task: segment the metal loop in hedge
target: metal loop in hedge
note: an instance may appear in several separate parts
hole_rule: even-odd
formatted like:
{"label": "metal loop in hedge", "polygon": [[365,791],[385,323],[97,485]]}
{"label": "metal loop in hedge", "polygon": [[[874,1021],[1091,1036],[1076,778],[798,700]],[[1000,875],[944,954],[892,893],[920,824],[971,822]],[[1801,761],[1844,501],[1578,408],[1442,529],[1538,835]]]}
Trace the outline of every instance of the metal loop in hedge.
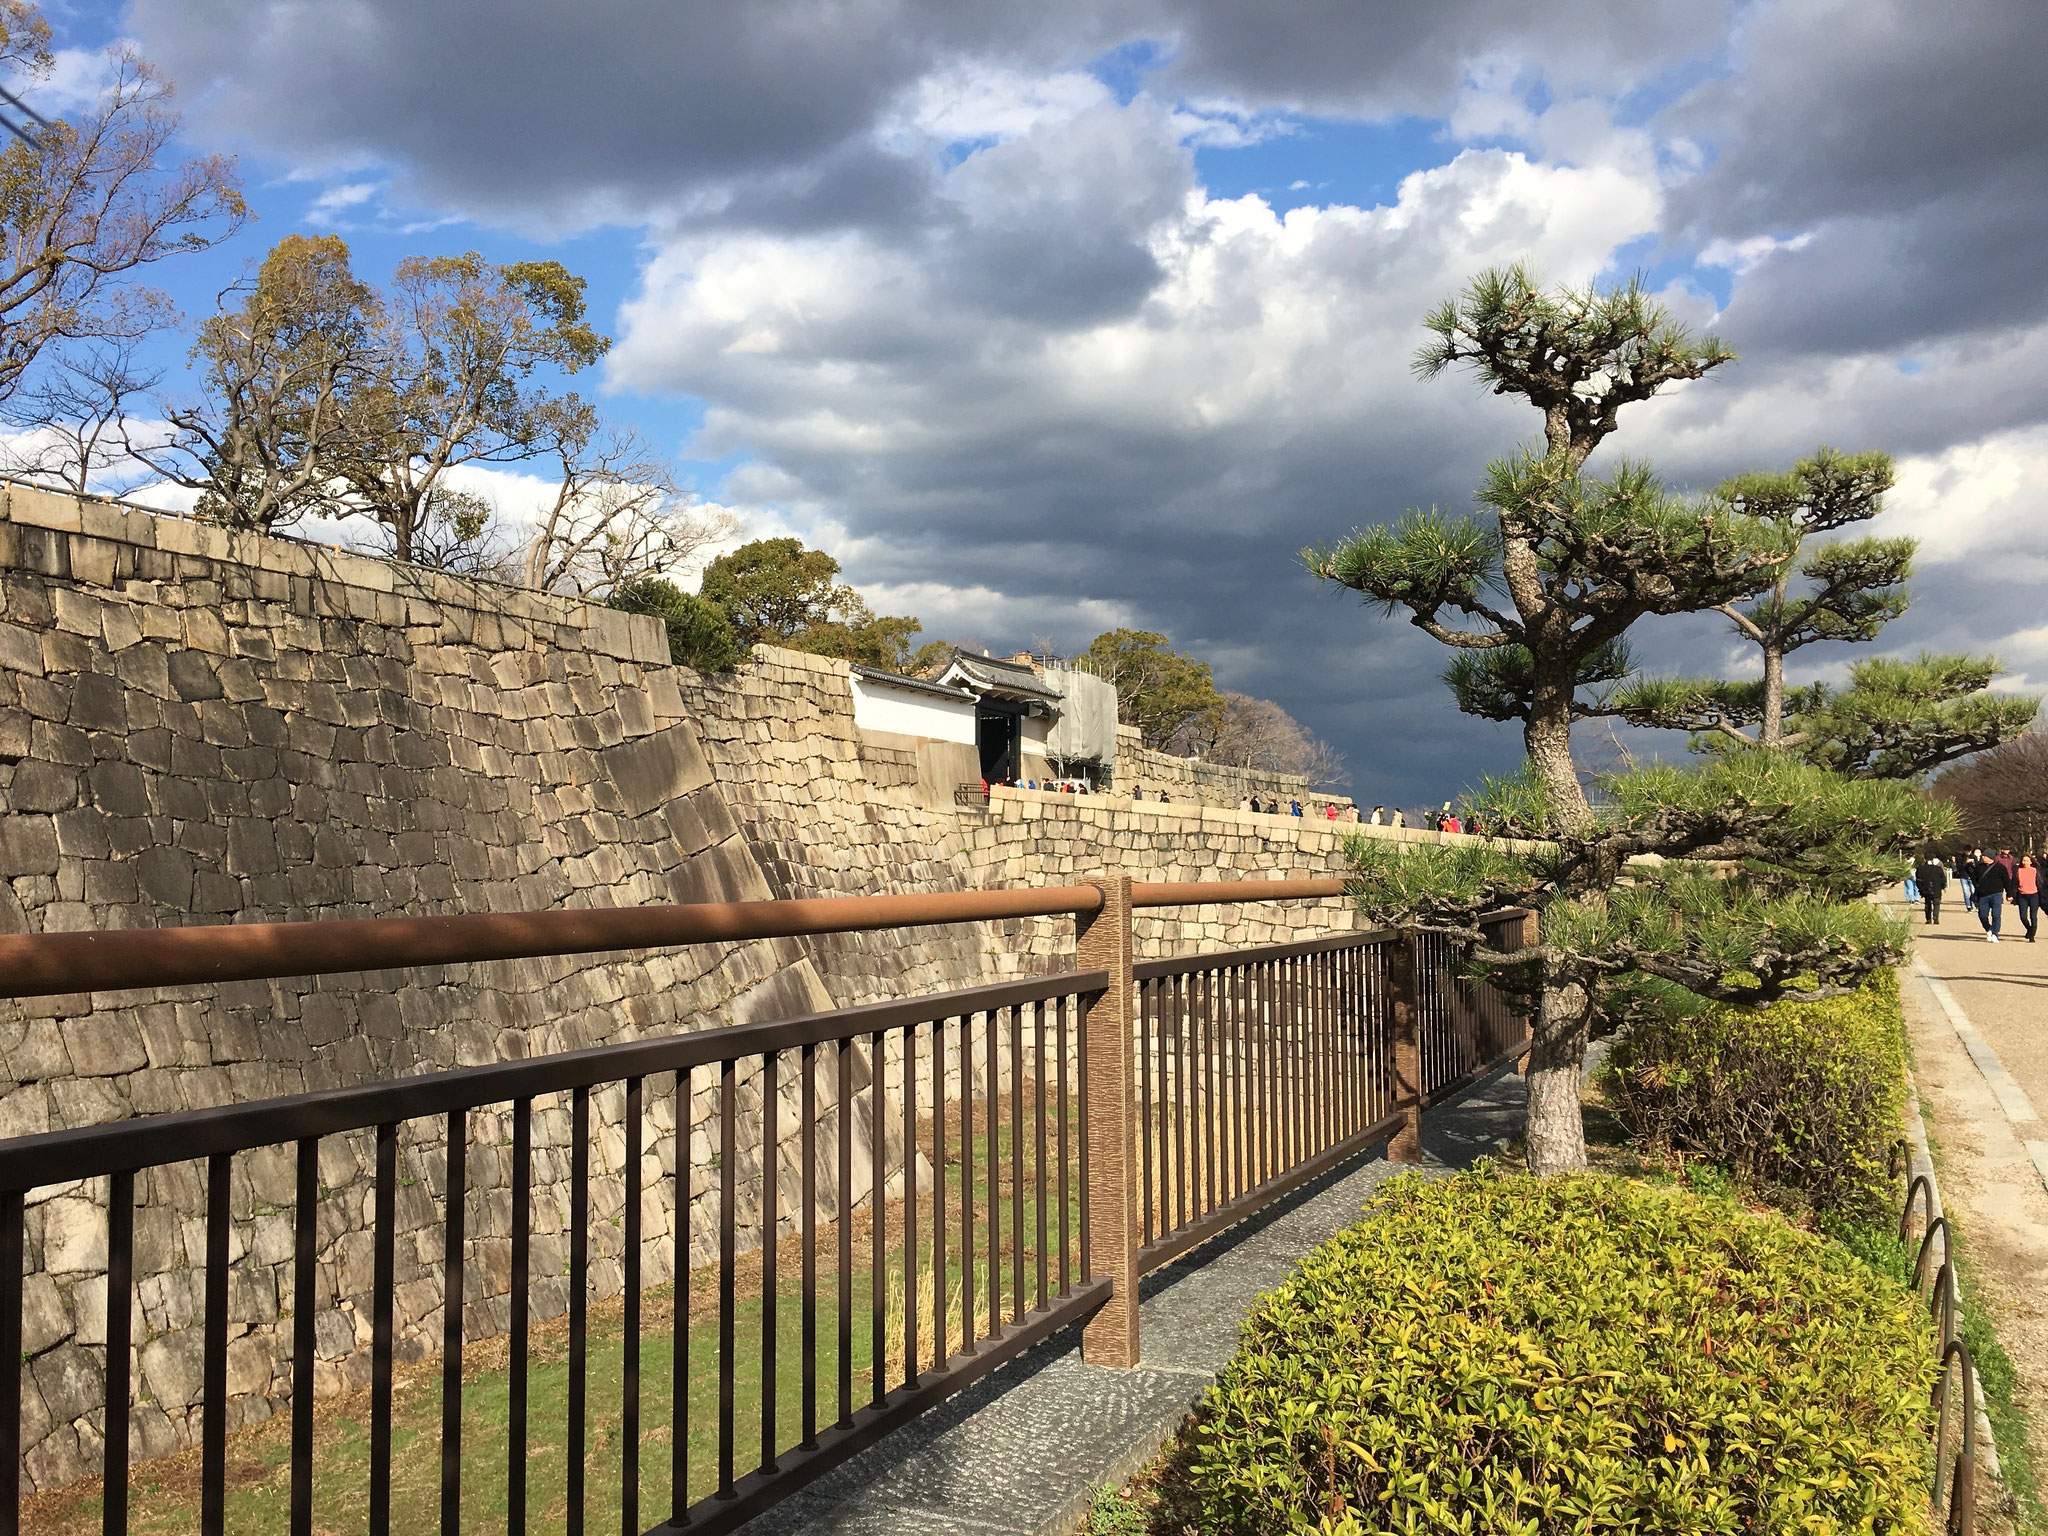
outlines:
{"label": "metal loop in hedge", "polygon": [[1929,1296],[1929,1317],[1939,1317],[1938,1339],[1943,1347],[1957,1338],[1956,1320],[1960,1306],[1957,1276],[1952,1262],[1945,1260],[1936,1274],[1934,1287]]}
{"label": "metal loop in hedge", "polygon": [[1910,1274],[1910,1286],[1918,1293],[1928,1276],[1928,1261],[1934,1240],[1938,1233],[1942,1240],[1942,1257],[1945,1264],[1951,1247],[1947,1233],[1948,1226],[1945,1217],[1935,1217],[1927,1228],[1921,1240]]}
{"label": "metal loop in hedge", "polygon": [[[1950,1340],[1944,1350],[1934,1395],[1938,1418],[1930,1505],[1938,1515],[1946,1510],[1945,1530],[1951,1533],[1970,1533],[1974,1526],[1975,1480],[1977,1450],[1975,1405],[1976,1399],[1975,1371],[1967,1345],[1959,1338]],[[1954,1401],[1962,1440],[1952,1475],[1944,1477],[1950,1406]],[[1956,1377],[1961,1388],[1959,1402],[1949,1390],[1952,1362],[1957,1366]]]}
{"label": "metal loop in hedge", "polygon": [[1898,1236],[1901,1243],[1906,1240],[1910,1227],[1916,1196],[1921,1197],[1920,1202],[1924,1209],[1926,1222],[1930,1225],[1937,1220],[1936,1197],[1931,1177],[1925,1173],[1914,1176],[1909,1185],[1898,1228]]}

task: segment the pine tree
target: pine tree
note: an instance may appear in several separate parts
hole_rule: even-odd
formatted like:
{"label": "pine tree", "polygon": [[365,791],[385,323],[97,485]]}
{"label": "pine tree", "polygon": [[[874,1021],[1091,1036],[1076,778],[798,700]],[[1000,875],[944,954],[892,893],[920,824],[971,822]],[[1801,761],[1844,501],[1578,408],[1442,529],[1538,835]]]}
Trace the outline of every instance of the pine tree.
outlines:
{"label": "pine tree", "polygon": [[[1740,493],[1689,499],[1669,493],[1645,466],[1622,463],[1604,477],[1585,473],[1586,457],[1614,428],[1619,407],[1733,359],[1715,338],[1693,339],[1633,282],[1615,291],[1540,291],[1524,267],[1483,275],[1426,322],[1437,337],[1416,359],[1425,377],[1465,361],[1497,392],[1523,394],[1544,413],[1545,446],[1490,465],[1476,516],[1420,511],[1304,554],[1311,569],[1388,614],[1398,613],[1460,654],[1445,675],[1463,709],[1523,725],[1527,770],[1467,800],[1489,828],[1516,843],[1405,850],[1360,837],[1352,849],[1358,905],[1373,922],[1411,924],[1477,940],[1479,915],[1507,902],[1537,908],[1539,941],[1513,954],[1483,954],[1477,964],[1532,1009],[1527,1145],[1532,1169],[1549,1174],[1585,1165],[1579,1100],[1586,1044],[1625,1015],[1646,976],[1733,1003],[1830,995],[1903,954],[1904,930],[1857,898],[1894,877],[1901,849],[1953,826],[1953,817],[1904,784],[1860,783],[1782,753],[1743,745],[1698,768],[1653,768],[1605,782],[1597,805],[1580,781],[1569,743],[1573,719],[1606,711],[1599,692],[1631,674],[1626,632],[1644,616],[1767,607],[1799,553],[1801,526],[1763,501],[1761,480]],[[1872,462],[1840,461],[1868,483]]]}
{"label": "pine tree", "polygon": [[1801,542],[1796,569],[1805,586],[1795,590],[1789,564],[1770,587],[1748,601],[1718,607],[1761,652],[1762,678],[1735,680],[1690,677],[1629,679],[1582,712],[1619,716],[1633,724],[1693,731],[1706,749],[1754,746],[1792,751],[1812,762],[1858,777],[1917,778],[1936,766],[1989,747],[2025,729],[2035,716],[2037,700],[1985,692],[2002,670],[1994,658],[1925,654],[1913,660],[1877,659],[1855,665],[1847,690],[1816,684],[1787,688],[1786,657],[1818,642],[1866,643],[1907,608],[1915,540],[1862,537],[1806,548],[1808,539],[1873,519],[1894,479],[1890,458],[1879,452],[1844,455],[1824,446],[1786,473],[1744,475],[1717,488],[1716,501],[1784,528]]}
{"label": "pine tree", "polygon": [[1438,338],[1418,351],[1414,367],[1425,378],[1464,363],[1497,393],[1522,395],[1544,414],[1545,447],[1493,463],[1478,497],[1487,515],[1417,512],[1303,554],[1312,572],[1359,592],[1384,613],[1407,609],[1412,623],[1463,654],[1447,676],[1462,707],[1496,719],[1520,719],[1529,760],[1565,825],[1590,826],[1593,817],[1570,754],[1570,724],[1585,713],[1583,687],[1627,672],[1624,633],[1642,616],[1708,610],[1753,594],[1789,559],[1797,542],[1782,526],[1725,503],[1676,498],[1642,466],[1623,463],[1604,479],[1582,473],[1587,456],[1614,430],[1620,408],[1734,359],[1718,338],[1694,338],[1634,281],[1610,291],[1541,288],[1526,266],[1483,273],[1424,322]]}

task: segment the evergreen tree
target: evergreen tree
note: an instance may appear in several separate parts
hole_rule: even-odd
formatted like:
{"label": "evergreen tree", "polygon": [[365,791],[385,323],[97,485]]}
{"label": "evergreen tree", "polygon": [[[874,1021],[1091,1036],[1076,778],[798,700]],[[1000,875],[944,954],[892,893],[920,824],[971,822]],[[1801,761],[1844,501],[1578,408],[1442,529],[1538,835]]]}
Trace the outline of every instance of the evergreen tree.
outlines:
{"label": "evergreen tree", "polygon": [[1769,598],[1798,554],[1800,528],[1739,496],[1677,498],[1644,466],[1622,463],[1603,478],[1583,471],[1587,456],[1614,428],[1619,407],[1732,360],[1718,340],[1691,338],[1633,283],[1612,291],[1539,292],[1525,268],[1484,275],[1426,322],[1439,338],[1416,358],[1424,376],[1466,361],[1498,392],[1523,394],[1544,413],[1545,447],[1491,465],[1473,517],[1418,512],[1305,554],[1310,568],[1460,652],[1446,676],[1462,708],[1523,725],[1528,769],[1467,801],[1490,829],[1516,843],[1406,849],[1360,837],[1352,847],[1358,905],[1373,922],[1411,924],[1476,940],[1483,912],[1513,902],[1538,910],[1538,941],[1512,954],[1480,954],[1479,966],[1532,1010],[1527,1146],[1532,1168],[1545,1174],[1584,1167],[1580,1098],[1586,1044],[1625,1015],[1648,978],[1732,1003],[1830,995],[1901,955],[1905,931],[1857,898],[1895,876],[1900,850],[1952,827],[1954,819],[1906,785],[1856,782],[1781,752],[1742,748],[1700,768],[1653,768],[1607,781],[1597,806],[1580,782],[1569,744],[1572,720],[1604,708],[1585,692],[1628,676],[1627,630],[1646,615],[1714,611]]}
{"label": "evergreen tree", "polygon": [[1995,659],[1953,655],[1864,661],[1853,668],[1848,689],[1786,686],[1785,658],[1817,642],[1867,643],[1906,608],[1915,542],[1908,538],[1860,538],[1805,548],[1806,540],[1877,516],[1893,480],[1892,462],[1884,453],[1840,454],[1825,446],[1787,473],[1740,476],[1715,491],[1717,501],[1780,526],[1800,539],[1802,588],[1794,590],[1789,564],[1768,588],[1746,602],[1722,604],[1719,610],[1761,651],[1762,678],[1746,680],[1683,677],[1629,680],[1585,712],[1616,715],[1634,724],[1701,733],[1703,748],[1759,746],[1792,751],[1810,761],[1858,777],[1916,778],[1938,765],[1989,747],[2025,729],[2036,713],[2036,699],[1988,694],[1987,686],[2002,670]]}
{"label": "evergreen tree", "polygon": [[1710,610],[1755,594],[1793,556],[1797,538],[1780,525],[1727,503],[1674,497],[1642,466],[1623,463],[1604,479],[1582,473],[1588,454],[1614,430],[1620,408],[1734,359],[1715,337],[1695,339],[1633,281],[1615,290],[1542,290],[1525,266],[1484,273],[1425,322],[1438,338],[1418,352],[1415,369],[1426,378],[1464,362],[1496,393],[1522,394],[1544,414],[1545,449],[1494,462],[1478,497],[1486,515],[1417,512],[1304,554],[1312,572],[1358,592],[1384,613],[1407,609],[1413,624],[1462,654],[1447,676],[1462,708],[1521,723],[1530,763],[1564,823],[1586,828],[1593,816],[1570,753],[1570,724],[1588,711],[1582,688],[1626,673],[1625,632],[1643,616]]}

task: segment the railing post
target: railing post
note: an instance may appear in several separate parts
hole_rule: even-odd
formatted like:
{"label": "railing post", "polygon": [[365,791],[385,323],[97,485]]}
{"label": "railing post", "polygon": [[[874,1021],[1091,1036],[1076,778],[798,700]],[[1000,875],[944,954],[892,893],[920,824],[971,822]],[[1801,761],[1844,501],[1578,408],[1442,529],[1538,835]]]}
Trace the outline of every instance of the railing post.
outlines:
{"label": "railing post", "polygon": [[1109,985],[1100,997],[1083,1003],[1085,1054],[1081,1069],[1088,1152],[1088,1247],[1094,1275],[1112,1281],[1112,1297],[1083,1329],[1083,1359],[1092,1364],[1133,1367],[1139,1362],[1138,1263],[1139,1244],[1134,1152],[1135,1110],[1133,1018],[1134,983],[1130,876],[1117,871],[1084,882],[1103,892],[1102,909],[1077,919],[1076,968],[1108,971]]}
{"label": "railing post", "polygon": [[1390,1161],[1414,1163],[1422,1161],[1420,1133],[1423,1092],[1423,1078],[1419,1038],[1420,1012],[1418,939],[1414,930],[1403,928],[1392,946],[1390,958],[1390,1003],[1394,1080],[1394,1106],[1402,1121],[1388,1140],[1387,1156]]}

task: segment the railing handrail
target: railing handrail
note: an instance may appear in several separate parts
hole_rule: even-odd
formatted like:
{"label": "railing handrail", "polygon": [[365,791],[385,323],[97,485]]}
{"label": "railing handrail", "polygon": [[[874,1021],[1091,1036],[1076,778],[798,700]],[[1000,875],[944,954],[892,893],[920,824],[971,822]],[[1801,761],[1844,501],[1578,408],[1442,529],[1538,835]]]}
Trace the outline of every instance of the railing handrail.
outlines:
{"label": "railing handrail", "polygon": [[[0,999],[308,976],[873,930],[1033,916],[1084,915],[1101,910],[1100,888],[1082,884],[1040,888],[567,909],[553,911],[207,925],[0,936]],[[1271,881],[1201,881],[1134,884],[1134,906],[1149,907],[1342,896],[1347,881],[1334,877]]]}
{"label": "railing handrail", "polygon": [[909,1025],[1074,995],[1097,996],[1109,983],[1107,971],[1061,971],[1034,978],[803,1015],[781,1021],[715,1028],[283,1097],[161,1114],[0,1140],[0,1191],[19,1191],[220,1154],[229,1154],[588,1087],[868,1035]]}

